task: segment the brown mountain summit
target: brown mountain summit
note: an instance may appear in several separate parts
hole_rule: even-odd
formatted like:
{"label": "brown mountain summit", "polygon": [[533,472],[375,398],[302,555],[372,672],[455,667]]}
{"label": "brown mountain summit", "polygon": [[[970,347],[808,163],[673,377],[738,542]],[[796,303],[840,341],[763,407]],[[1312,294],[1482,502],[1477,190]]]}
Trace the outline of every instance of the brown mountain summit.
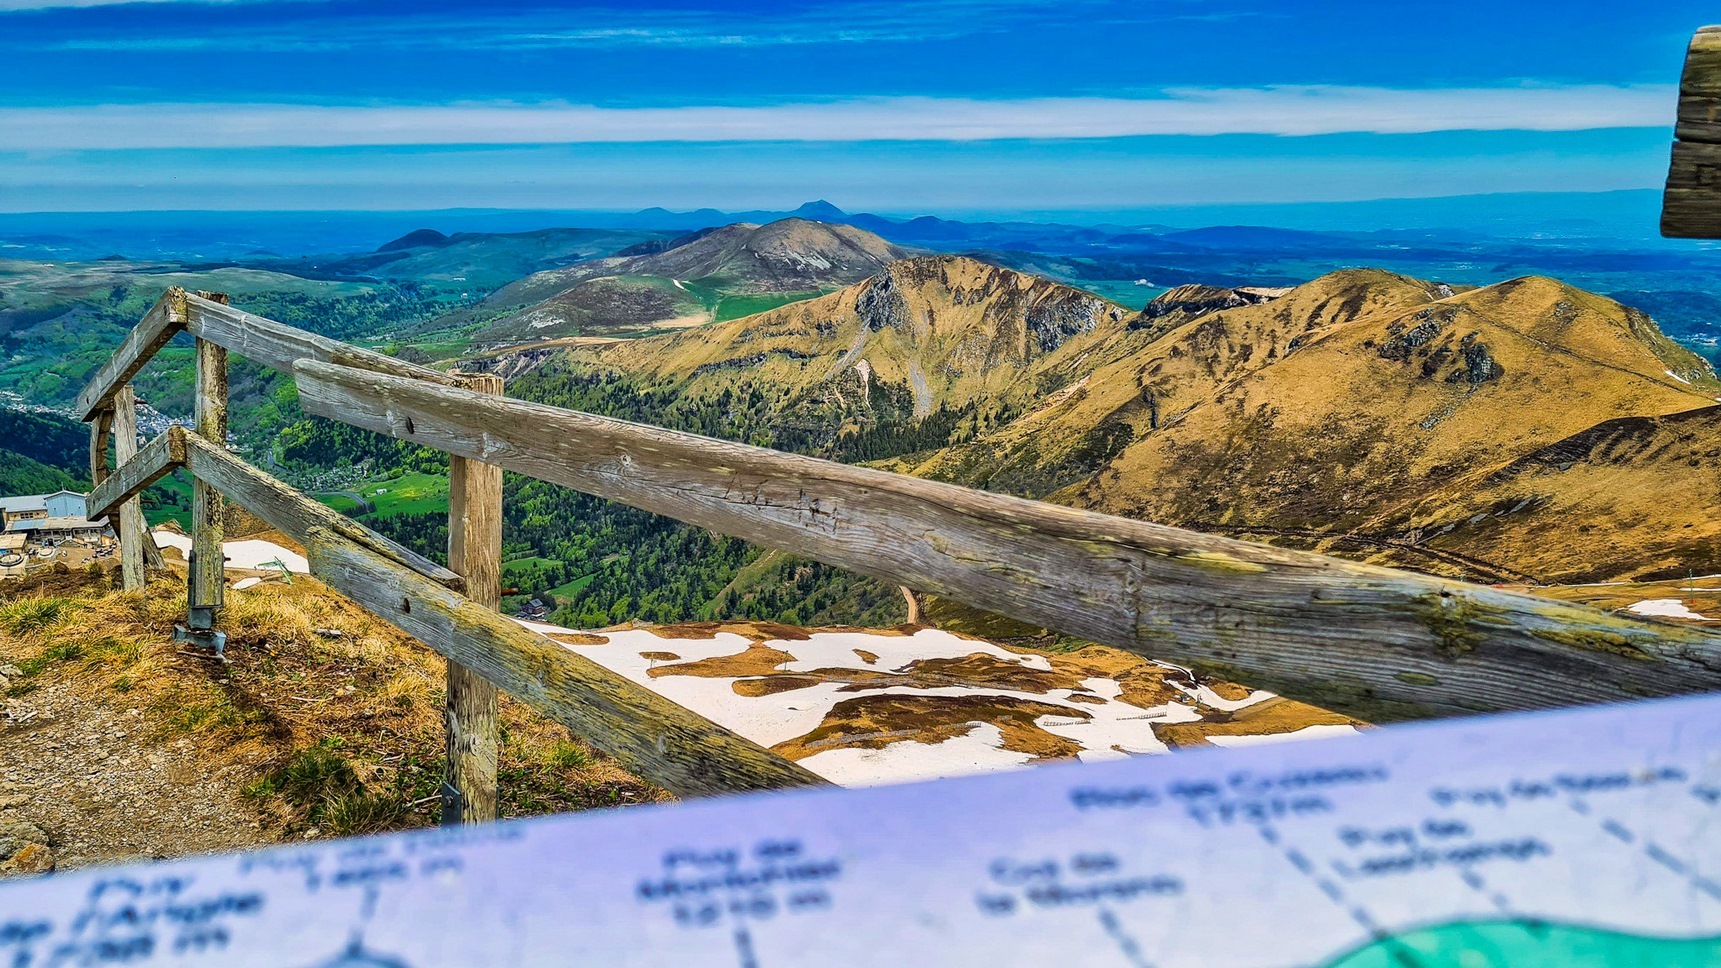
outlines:
{"label": "brown mountain summit", "polygon": [[725,311],[724,301],[730,297],[775,296],[775,300],[740,300],[745,311],[817,295],[866,278],[910,254],[872,233],[850,226],[790,218],[764,225],[738,223],[694,233],[672,241],[659,251],[593,260],[532,274],[497,290],[476,311],[498,317],[475,338],[482,345],[687,327],[742,313]]}
{"label": "brown mountain summit", "polygon": [[[1721,570],[1720,383],[1706,362],[1665,337],[1648,315],[1548,278],[1528,277],[1468,290],[1365,268],[1333,273],[1287,291],[1181,286],[1137,314],[1078,289],[958,256],[897,260],[884,271],[835,293],[681,335],[581,349],[565,365],[624,373],[687,407],[747,399],[749,427],[771,428],[761,442],[872,459],[893,469],[1130,516],[1484,579],[1567,581]],[[867,447],[844,447],[867,434]]]}

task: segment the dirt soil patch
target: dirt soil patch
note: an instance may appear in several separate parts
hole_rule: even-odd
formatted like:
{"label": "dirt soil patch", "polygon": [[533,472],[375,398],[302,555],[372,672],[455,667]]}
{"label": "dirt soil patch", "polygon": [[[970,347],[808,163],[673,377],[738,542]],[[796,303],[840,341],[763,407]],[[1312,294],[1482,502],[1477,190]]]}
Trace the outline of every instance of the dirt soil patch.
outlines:
{"label": "dirt soil patch", "polygon": [[[284,841],[412,828],[437,823],[443,758],[444,661],[433,652],[308,578],[230,593],[221,618],[230,666],[188,652],[171,643],[172,626],[184,616],[183,580],[159,575],[145,592],[116,591],[113,576],[91,569],[0,582],[0,876],[26,846],[44,839],[54,867],[242,848]],[[640,781],[554,723],[505,696],[502,703],[501,808],[506,817],[659,801],[668,794]]]}

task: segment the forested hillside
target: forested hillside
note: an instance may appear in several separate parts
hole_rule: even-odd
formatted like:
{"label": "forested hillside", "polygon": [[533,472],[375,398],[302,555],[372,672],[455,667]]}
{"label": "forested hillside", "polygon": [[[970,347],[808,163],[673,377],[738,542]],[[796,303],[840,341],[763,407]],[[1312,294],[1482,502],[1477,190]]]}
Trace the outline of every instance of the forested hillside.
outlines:
{"label": "forested hillside", "polygon": [[34,413],[10,409],[0,409],[0,496],[45,493],[63,489],[82,490],[87,489],[88,434],[83,426],[56,415]]}

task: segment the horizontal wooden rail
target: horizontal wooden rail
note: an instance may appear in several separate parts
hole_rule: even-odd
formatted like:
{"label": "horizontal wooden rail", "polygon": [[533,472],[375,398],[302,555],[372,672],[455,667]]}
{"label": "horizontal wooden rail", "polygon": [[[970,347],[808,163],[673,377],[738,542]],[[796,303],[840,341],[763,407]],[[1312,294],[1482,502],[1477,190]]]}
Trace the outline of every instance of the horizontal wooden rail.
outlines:
{"label": "horizontal wooden rail", "polygon": [[109,407],[115,393],[134,376],[182,329],[258,364],[290,375],[295,361],[306,359],[330,362],[455,386],[457,380],[442,372],[340,342],[239,310],[204,295],[173,287],[167,290],[129,333],[114,354],[97,370],[75,404],[81,419],[89,422],[96,413]]}
{"label": "horizontal wooden rail", "polygon": [[443,385],[458,385],[458,379],[445,373],[382,354],[349,345],[234,308],[223,303],[193,294],[186,294],[186,328],[199,338],[222,347],[254,363],[291,375],[296,362],[303,360],[337,363],[361,369],[421,380]]}
{"label": "horizontal wooden rail", "polygon": [[296,367],[302,407],[308,411],[833,565],[1154,658],[1187,662],[1292,696],[1376,720],[1557,706],[1721,689],[1721,636],[1704,630],[1638,621],[1581,606],[985,492],[309,360]]}
{"label": "horizontal wooden rail", "polygon": [[1721,25],[1698,29],[1691,42],[1681,79],[1676,130],[1664,200],[1661,227],[1664,236],[1682,238],[1721,238]]}
{"label": "horizontal wooden rail", "polygon": [[186,444],[185,465],[195,479],[203,481],[229,497],[242,493],[244,498],[233,497],[242,506],[282,532],[297,538],[315,528],[324,528],[356,544],[363,546],[432,582],[456,590],[464,590],[464,580],[454,572],[314,500],[305,497],[293,488],[240,460],[196,434],[182,431]]}
{"label": "horizontal wooden rail", "polygon": [[89,422],[98,412],[109,408],[114,395],[163,347],[185,326],[187,293],[182,288],[172,287],[164,293],[135,327],[128,333],[115,353],[95,373],[75,404],[81,420]]}
{"label": "horizontal wooden rail", "polygon": [[87,498],[87,516],[92,519],[116,514],[122,504],[185,463],[187,449],[186,432],[182,427],[173,426],[145,446],[96,486]]}
{"label": "horizontal wooden rail", "polygon": [[189,432],[186,436],[188,469],[231,499],[306,545],[311,574],[374,614],[463,665],[615,757],[628,770],[681,796],[826,784],[824,780],[796,764],[701,717],[556,642],[464,597],[450,586],[403,564],[393,543],[373,533],[359,541],[348,528],[337,528],[329,517],[369,532]]}

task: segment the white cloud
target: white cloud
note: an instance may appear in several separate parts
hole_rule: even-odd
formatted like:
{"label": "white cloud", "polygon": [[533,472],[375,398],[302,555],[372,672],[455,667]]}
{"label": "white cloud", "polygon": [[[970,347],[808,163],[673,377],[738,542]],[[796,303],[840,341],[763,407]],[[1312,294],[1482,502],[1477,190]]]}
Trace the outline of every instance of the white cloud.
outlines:
{"label": "white cloud", "polygon": [[521,104],[491,102],[443,105],[139,104],[0,108],[0,150],[40,150],[759,141],[839,142],[928,140],[1081,139],[1158,135],[1401,133],[1512,130],[1561,131],[1670,125],[1677,93],[1670,85],[1586,85],[1417,90],[1323,86],[1290,86],[1242,89],[1167,89],[1157,97],[1132,99],[1087,97],[1002,100],[896,97],[766,105],[608,108],[560,103]]}

